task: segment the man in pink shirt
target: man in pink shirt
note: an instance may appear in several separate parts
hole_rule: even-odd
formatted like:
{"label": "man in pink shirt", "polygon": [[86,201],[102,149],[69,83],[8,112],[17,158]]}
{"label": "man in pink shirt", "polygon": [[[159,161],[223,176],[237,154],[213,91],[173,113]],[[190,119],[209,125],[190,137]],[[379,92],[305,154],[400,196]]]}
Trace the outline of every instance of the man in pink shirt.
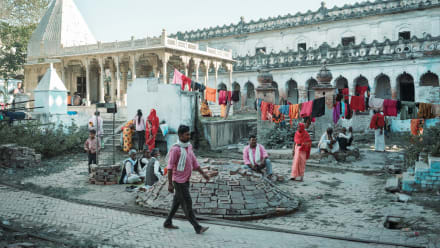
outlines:
{"label": "man in pink shirt", "polygon": [[84,149],[88,154],[88,172],[91,173],[91,170],[90,165],[93,164],[97,164],[97,161],[96,154],[100,149],[100,142],[99,138],[96,137],[96,131],[95,129],[91,129],[89,132],[89,137],[84,144]]}
{"label": "man in pink shirt", "polygon": [[266,170],[267,176],[268,178],[272,177],[272,167],[271,162],[268,157],[268,155],[265,149],[262,145],[257,143],[257,140],[255,135],[251,135],[249,141],[249,145],[244,148],[243,153],[243,159],[245,166],[246,169],[250,169],[258,172],[262,172],[260,171],[265,168]]}
{"label": "man in pink shirt", "polygon": [[202,227],[197,221],[192,208],[192,201],[189,189],[189,181],[193,170],[197,170],[208,182],[210,177],[202,170],[197,161],[191,145],[189,142],[190,136],[190,130],[188,126],[180,125],[178,131],[179,141],[170,149],[169,156],[169,162],[167,167],[168,171],[168,190],[170,193],[174,193],[172,207],[166,220],[164,223],[164,228],[175,229],[179,227],[172,225],[172,219],[181,204],[186,217],[193,226],[197,234],[201,234],[206,231],[209,227]]}

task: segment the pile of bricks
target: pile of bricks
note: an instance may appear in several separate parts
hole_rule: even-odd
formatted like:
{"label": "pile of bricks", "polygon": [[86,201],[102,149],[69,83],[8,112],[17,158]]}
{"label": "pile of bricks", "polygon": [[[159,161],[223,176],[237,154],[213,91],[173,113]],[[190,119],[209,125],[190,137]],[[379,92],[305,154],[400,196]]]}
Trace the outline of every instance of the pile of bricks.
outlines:
{"label": "pile of bricks", "polygon": [[19,146],[15,144],[5,144],[0,146],[0,164],[7,167],[14,168],[19,168],[36,167],[41,165],[41,154],[37,154],[34,149],[26,147]]}
{"label": "pile of bricks", "polygon": [[440,189],[440,157],[432,157],[430,156],[428,160],[428,164],[420,161],[416,163],[415,168],[410,170],[403,174],[402,183],[402,190],[407,192],[420,191],[435,190]]}
{"label": "pile of bricks", "polygon": [[91,166],[91,172],[89,175],[89,181],[91,184],[102,185],[110,185],[117,184],[121,170],[121,166],[120,165],[100,166],[93,164]]}
{"label": "pile of bricks", "polygon": [[[294,212],[299,206],[299,201],[291,195],[278,189],[272,182],[264,178],[261,174],[246,170],[240,169],[241,166],[228,164],[230,165],[207,166],[202,169],[211,177],[208,182],[197,173],[193,173],[191,180],[190,192],[193,202],[193,208],[198,214],[221,218],[237,220],[244,220],[255,219],[288,214]],[[146,192],[139,192],[137,196],[136,203],[151,210],[167,211],[171,205],[174,196],[167,191],[168,182],[166,177],[164,177]]]}

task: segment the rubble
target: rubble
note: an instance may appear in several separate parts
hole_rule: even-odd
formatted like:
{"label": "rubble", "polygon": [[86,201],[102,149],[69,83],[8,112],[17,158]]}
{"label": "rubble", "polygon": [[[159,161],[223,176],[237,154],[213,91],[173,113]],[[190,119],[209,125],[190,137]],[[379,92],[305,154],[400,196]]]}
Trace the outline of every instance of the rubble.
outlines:
{"label": "rubble", "polygon": [[121,165],[100,166],[93,164],[91,166],[91,172],[89,175],[89,181],[91,184],[102,185],[110,185],[117,184],[121,170]]}
{"label": "rubble", "polygon": [[21,168],[36,167],[41,165],[41,154],[37,154],[34,149],[26,147],[19,146],[16,144],[4,144],[0,146],[0,165],[12,168]]}
{"label": "rubble", "polygon": [[[217,166],[212,165],[202,168],[212,177],[208,183],[197,173],[192,174],[190,191],[193,202],[193,208],[197,214],[206,215],[220,218],[241,220],[250,219],[255,219],[273,216],[285,215],[293,212],[299,208],[299,201],[288,193],[282,191],[275,186],[268,180],[262,177],[262,175],[248,170],[242,169],[236,165],[225,164]],[[168,211],[171,205],[173,197],[167,190],[168,181],[167,177],[164,177],[146,192],[138,192],[136,203],[144,207],[155,209]],[[275,180],[284,180],[284,178],[277,176]]]}

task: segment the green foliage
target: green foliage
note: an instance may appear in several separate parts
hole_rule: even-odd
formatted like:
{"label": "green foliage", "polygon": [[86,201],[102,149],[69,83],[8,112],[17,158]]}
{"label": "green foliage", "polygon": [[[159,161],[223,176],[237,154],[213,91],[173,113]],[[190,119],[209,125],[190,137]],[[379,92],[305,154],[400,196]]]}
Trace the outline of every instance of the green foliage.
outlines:
{"label": "green foliage", "polygon": [[43,15],[49,4],[52,0],[1,0],[0,6],[2,10],[1,14],[1,18],[7,21],[10,25],[17,26],[27,26],[32,25],[38,23]]}
{"label": "green foliage", "polygon": [[40,153],[45,157],[51,157],[64,154],[65,153],[80,152],[83,148],[83,144],[88,136],[88,131],[87,127],[80,128],[74,124],[68,127],[61,125],[57,126],[53,125],[43,125],[37,122],[15,123],[11,127],[5,122],[0,122],[0,144],[14,143],[23,146],[34,148],[36,152]]}
{"label": "green foliage", "polygon": [[277,125],[263,135],[264,146],[269,149],[280,149],[285,147],[290,148],[291,148],[294,142],[294,137],[296,130],[296,125],[292,129],[287,121],[286,124],[285,128],[282,128],[278,125]]}
{"label": "green foliage", "polygon": [[31,35],[36,26],[35,24],[27,26],[13,26],[8,24],[4,22],[0,22],[0,39],[2,46],[0,49],[0,76],[4,79],[9,79],[14,77],[16,72],[22,69],[25,62],[26,62],[27,50],[27,45]]}
{"label": "green foliage", "polygon": [[432,127],[424,129],[423,133],[420,137],[416,137],[411,135],[407,135],[405,144],[409,144],[405,148],[406,152],[405,153],[405,163],[406,167],[413,166],[418,159],[421,154],[422,159],[426,161],[428,154],[435,156],[440,156],[440,124]]}

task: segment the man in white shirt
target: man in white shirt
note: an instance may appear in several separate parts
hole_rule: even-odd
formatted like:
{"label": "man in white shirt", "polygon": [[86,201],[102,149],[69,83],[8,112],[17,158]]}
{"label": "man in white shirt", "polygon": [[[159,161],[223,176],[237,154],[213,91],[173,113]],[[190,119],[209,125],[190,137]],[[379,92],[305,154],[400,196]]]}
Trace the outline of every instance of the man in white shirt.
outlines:
{"label": "man in white shirt", "polygon": [[144,145],[143,148],[143,156],[139,159],[138,160],[137,167],[137,171],[138,171],[141,178],[145,179],[146,174],[147,166],[151,158],[151,153],[147,145]]}
{"label": "man in white shirt", "polygon": [[137,162],[136,155],[136,150],[133,149],[129,151],[129,158],[123,161],[123,168],[121,178],[119,183],[124,184],[131,184],[141,182],[141,179],[139,175],[136,171],[136,166]]}
{"label": "man in white shirt", "polygon": [[96,134],[99,139],[100,139],[101,143],[101,147],[102,149],[104,148],[103,139],[104,132],[103,129],[103,120],[100,116],[100,112],[98,111],[96,111],[94,115],[89,120],[89,130],[93,130],[92,129],[96,130]]}
{"label": "man in white shirt", "polygon": [[160,156],[160,150],[156,148],[152,150],[151,155],[152,156],[147,166],[146,165],[145,185],[147,188],[152,186],[158,181],[162,178],[163,174],[161,167],[160,169],[160,164],[159,160]]}

